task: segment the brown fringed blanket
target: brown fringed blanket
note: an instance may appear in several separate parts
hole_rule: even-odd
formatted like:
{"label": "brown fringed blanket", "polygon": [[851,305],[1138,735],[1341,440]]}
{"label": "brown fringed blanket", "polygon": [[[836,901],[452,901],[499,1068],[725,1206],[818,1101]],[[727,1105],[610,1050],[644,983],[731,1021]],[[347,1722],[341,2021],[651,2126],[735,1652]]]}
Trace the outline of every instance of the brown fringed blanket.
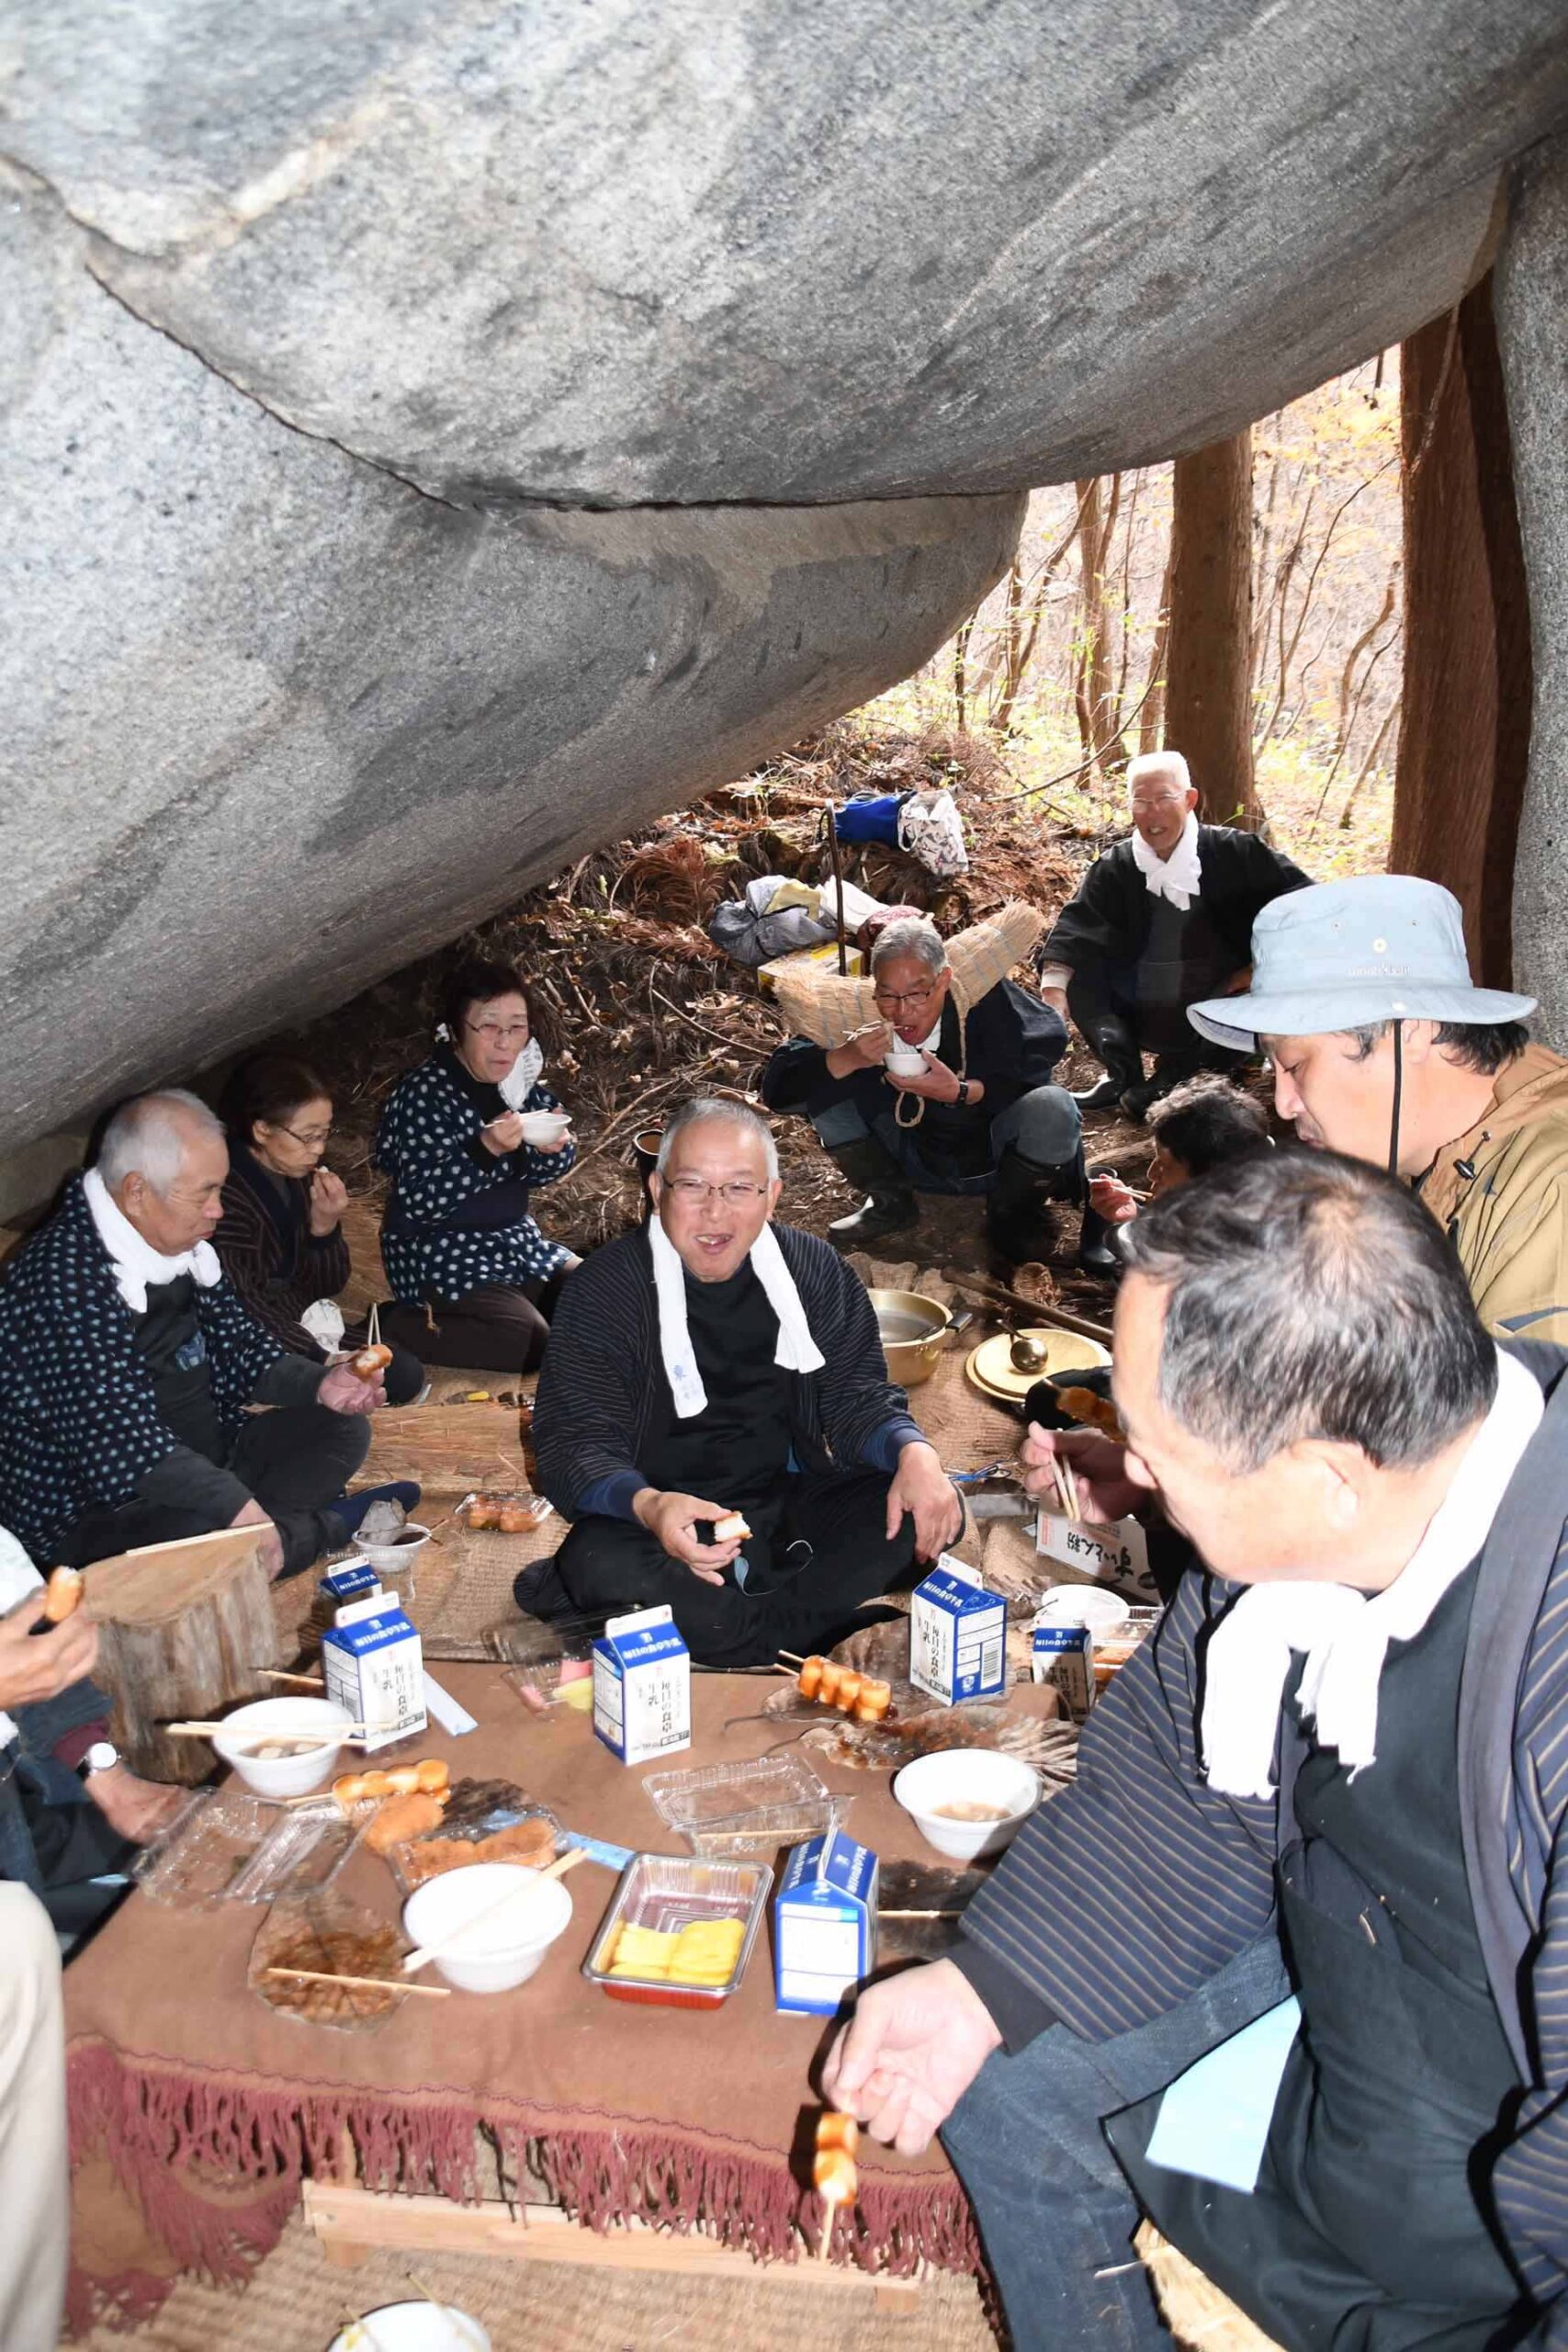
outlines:
{"label": "brown fringed blanket", "polygon": [[[532,2165],[568,2211],[595,2228],[633,2216],[682,2230],[700,2224],[725,2243],[767,2259],[792,2258],[816,2210],[799,2159],[827,2021],[774,2013],[770,1936],[760,1939],[739,1994],[712,2014],[621,2005],[584,1982],[578,1971],[616,1883],[609,1870],[585,1860],[568,1877],[574,1918],[534,1980],[507,1995],[409,2000],[376,2032],[338,2032],[275,2013],[246,1987],[247,1957],[265,1910],[231,1902],[206,1914],[159,1906],[138,1892],[66,1974],[71,2141],[77,2177],[71,2322],[145,2316],[184,2267],[238,2281],[277,2241],[306,2173],[335,2174],[347,2129],[367,2187],[466,2199],[477,2194],[475,2131],[491,2132],[510,2165]],[[548,1804],[568,1827],[643,1851],[683,1852],[639,1786],[655,1766],[622,1768],[593,1736],[589,1717],[561,1706],[530,1717],[492,1667],[440,1665],[438,1678],[480,1723],[459,1741],[433,1729],[408,1754],[445,1755],[457,1776],[507,1778]],[[964,2195],[939,2149],[912,2163],[863,2143],[858,2208],[835,2246],[867,2269],[978,2268],[979,2245]],[[723,1728],[727,1718],[758,1713],[774,1684],[766,1678],[694,1675],[693,1748],[666,1759],[669,1769],[755,1757],[781,1735],[777,1716]],[[824,1768],[829,1786],[853,1792],[850,1831],[888,1858],[919,1855],[921,1840],[880,1776]],[[342,1894],[395,1922],[400,1900],[386,1864],[361,1846],[336,1883]]]}

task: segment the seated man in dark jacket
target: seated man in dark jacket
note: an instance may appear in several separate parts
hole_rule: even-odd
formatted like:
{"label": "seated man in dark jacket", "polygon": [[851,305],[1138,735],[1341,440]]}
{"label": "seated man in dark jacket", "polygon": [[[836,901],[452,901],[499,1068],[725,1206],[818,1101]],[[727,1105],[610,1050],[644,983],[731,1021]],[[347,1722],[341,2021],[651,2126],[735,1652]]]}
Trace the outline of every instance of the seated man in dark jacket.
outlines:
{"label": "seated man in dark jacket", "polygon": [[1106,1245],[1104,1227],[1088,1201],[1078,1112],[1071,1095],[1050,1080],[1067,1040],[1062,1015],[1006,978],[971,1003],[958,1003],[942,936],[927,918],[889,922],[872,947],[871,969],[879,1020],[840,1047],[825,1048],[797,1038],[774,1052],[762,1077],[762,1097],[772,1109],[804,1112],[848,1181],[870,1194],[861,1208],[829,1226],[829,1236],[840,1249],[860,1249],[918,1222],[917,1193],[986,1193],[992,1242],[1001,1256],[1016,1263],[1042,1255],[1041,1198],[1081,1205],[1079,1262],[1091,1272],[1113,1273],[1119,1261]]}
{"label": "seated man in dark jacket", "polygon": [[[39,1565],[84,1564],[121,1551],[243,1524],[262,1527],[261,1555],[271,1575],[294,1574],[348,1541],[377,1489],[345,1498],[343,1489],[368,1450],[364,1415],[385,1401],[380,1378],[362,1382],[346,1363],[329,1368],[288,1352],[251,1317],[226,1280],[208,1238],[220,1218],[228,1156],[221,1125],[195,1096],[174,1091],[133,1099],[107,1122],[96,1165],[69,1182],[62,1206],[17,1254],[0,1284],[0,1515]],[[418,1487],[386,1488],[411,1509]],[[253,1404],[282,1408],[251,1416]]]}
{"label": "seated man in dark jacket", "polygon": [[[769,1221],[780,1191],[773,1138],[755,1114],[728,1101],[688,1103],[664,1128],[650,1223],[592,1254],[564,1288],[539,1380],[535,1430],[542,1487],[574,1527],[554,1558],[524,1570],[514,1588],[520,1607],[544,1616],[668,1604],[695,1661],[732,1668],[827,1646],[852,1629],[863,1604],[915,1578],[916,1567],[959,1534],[963,1514],[955,1491],[887,1374],[874,1317],[863,1286],[823,1241]],[[713,1540],[714,1523],[739,1511],[750,1532]]]}
{"label": "seated man in dark jacket", "polygon": [[[1078,1100],[1088,1109],[1117,1105],[1141,1120],[1155,1099],[1201,1069],[1234,1069],[1243,1058],[1198,1036],[1186,1020],[1187,1005],[1246,984],[1253,921],[1265,904],[1309,882],[1303,871],[1252,832],[1198,823],[1196,792],[1180,752],[1160,752],[1135,758],[1127,769],[1134,831],[1095,861],[1043,944],[1043,989],[1048,1001],[1067,1012],[1108,1075]],[[1144,1053],[1156,1057],[1153,1076],[1145,1079]]]}

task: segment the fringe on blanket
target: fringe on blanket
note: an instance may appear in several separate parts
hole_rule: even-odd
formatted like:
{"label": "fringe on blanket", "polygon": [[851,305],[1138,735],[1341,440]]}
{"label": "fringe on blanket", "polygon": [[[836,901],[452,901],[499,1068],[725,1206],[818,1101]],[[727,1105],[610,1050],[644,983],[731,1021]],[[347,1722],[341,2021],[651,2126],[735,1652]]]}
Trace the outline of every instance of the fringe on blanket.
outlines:
{"label": "fringe on blanket", "polygon": [[[780,2162],[694,2139],[577,2120],[555,2130],[526,2117],[440,2098],[383,2100],[365,2093],[270,2091],[257,2083],[199,2079],[128,2064],[106,2043],[76,2043],[68,2054],[70,2142],[75,2162],[102,2153],[177,2267],[238,2285],[278,2242],[307,2174],[333,2175],[347,2132],[365,2187],[471,2202],[477,2198],[476,2132],[488,2130],[512,2165],[535,2170],[574,2219],[603,2232],[628,2216],[679,2232],[701,2226],[722,2244],[773,2262],[795,2259],[803,2250],[803,2228],[815,2238],[823,2210]],[[863,2170],[859,2206],[835,2228],[833,2258],[889,2275],[909,2275],[923,2263],[966,2273],[982,2269],[981,2247],[967,2200],[954,2178],[882,2178]],[[133,2268],[107,2278],[73,2267],[66,2321],[75,2335],[97,2323],[129,2328],[147,2320],[175,2283]]]}

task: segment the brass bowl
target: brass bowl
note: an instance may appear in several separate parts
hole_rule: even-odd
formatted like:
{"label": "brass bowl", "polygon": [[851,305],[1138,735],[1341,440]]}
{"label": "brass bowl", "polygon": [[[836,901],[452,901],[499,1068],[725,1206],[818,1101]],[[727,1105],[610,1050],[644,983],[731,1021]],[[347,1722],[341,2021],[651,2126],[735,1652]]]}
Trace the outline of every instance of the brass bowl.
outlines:
{"label": "brass bowl", "polygon": [[920,1385],[934,1374],[941,1351],[954,1325],[948,1310],[933,1299],[919,1294],[874,1288],[867,1292],[876,1316],[889,1377],[906,1389]]}

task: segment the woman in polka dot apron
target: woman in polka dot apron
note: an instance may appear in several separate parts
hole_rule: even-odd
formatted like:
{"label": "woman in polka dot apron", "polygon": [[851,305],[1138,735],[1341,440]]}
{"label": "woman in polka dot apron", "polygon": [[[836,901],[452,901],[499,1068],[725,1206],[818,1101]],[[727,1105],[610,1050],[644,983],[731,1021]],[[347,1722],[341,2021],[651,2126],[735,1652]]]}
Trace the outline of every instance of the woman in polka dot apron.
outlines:
{"label": "woman in polka dot apron", "polygon": [[391,1182],[382,1228],[382,1255],[395,1302],[380,1317],[383,1336],[416,1351],[424,1362],[520,1374],[539,1362],[558,1283],[579,1261],[569,1249],[547,1238],[530,1211],[531,1193],[569,1172],[576,1149],[557,1096],[541,1080],[542,1055],[532,1035],[527,1001],[513,969],[499,962],[471,957],[455,968],[443,993],[443,1018],[434,1052],[399,1082],[387,1101],[377,1132],[374,1158]]}

